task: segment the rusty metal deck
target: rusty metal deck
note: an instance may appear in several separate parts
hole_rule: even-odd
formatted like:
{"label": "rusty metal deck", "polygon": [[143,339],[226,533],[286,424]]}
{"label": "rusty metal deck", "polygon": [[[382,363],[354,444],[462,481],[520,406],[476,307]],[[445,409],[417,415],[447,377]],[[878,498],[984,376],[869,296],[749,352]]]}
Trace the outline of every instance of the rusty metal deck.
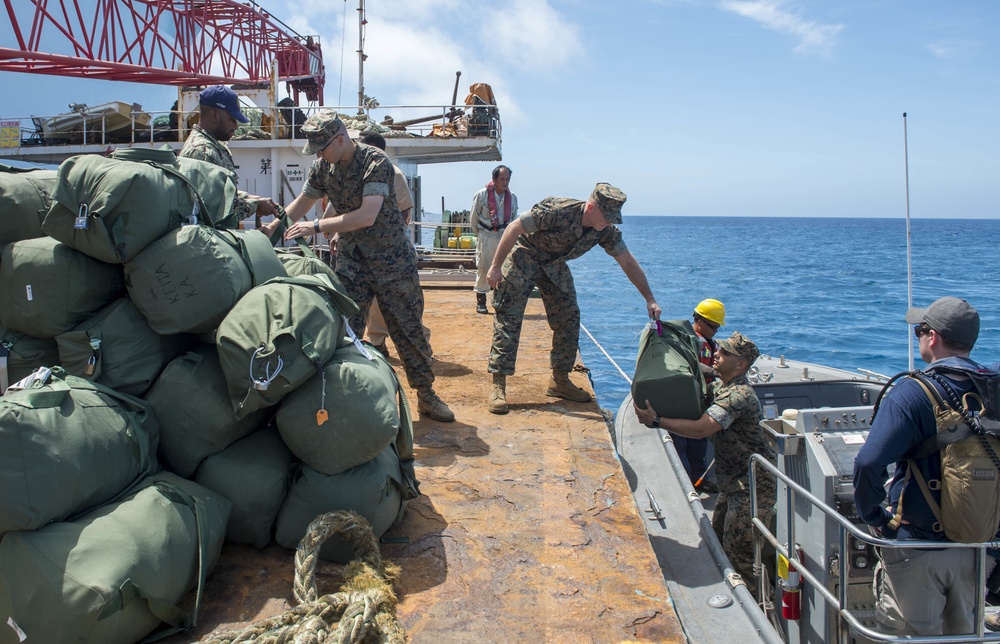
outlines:
{"label": "rusty metal deck", "polygon": [[[551,335],[539,299],[530,300],[521,341],[517,375],[507,380],[511,414],[496,417],[485,410],[491,382],[486,371],[493,317],[474,314],[475,297],[469,289],[426,289],[425,323],[432,329],[437,392],[455,411],[457,422],[446,424],[415,417],[416,465],[423,495],[408,504],[404,521],[385,536],[406,538],[406,544],[383,544],[383,555],[401,566],[398,616],[412,642],[557,642],[686,641],[662,576],[596,402],[572,403],[545,396]],[[191,641],[277,614],[290,607],[294,552],[273,545],[263,550],[227,545],[207,585],[197,630],[167,642]],[[338,590],[342,566],[324,563],[318,576],[321,593]],[[589,390],[584,373],[571,377]]]}

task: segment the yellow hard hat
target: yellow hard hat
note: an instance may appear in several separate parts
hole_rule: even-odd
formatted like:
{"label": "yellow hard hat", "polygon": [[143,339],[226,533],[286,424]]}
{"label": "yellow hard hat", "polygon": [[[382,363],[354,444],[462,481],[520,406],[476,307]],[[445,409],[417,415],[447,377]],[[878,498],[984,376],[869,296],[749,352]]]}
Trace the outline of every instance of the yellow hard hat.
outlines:
{"label": "yellow hard hat", "polygon": [[712,298],[701,301],[695,308],[694,313],[711,322],[721,326],[725,324],[725,307],[721,301]]}

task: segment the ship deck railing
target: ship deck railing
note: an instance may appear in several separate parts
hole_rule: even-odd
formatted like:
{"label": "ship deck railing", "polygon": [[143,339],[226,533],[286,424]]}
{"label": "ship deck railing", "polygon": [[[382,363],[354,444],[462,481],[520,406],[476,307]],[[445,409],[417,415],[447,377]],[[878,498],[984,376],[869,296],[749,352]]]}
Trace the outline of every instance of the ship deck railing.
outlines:
{"label": "ship deck railing", "polygon": [[[457,105],[377,105],[361,108],[354,106],[242,106],[244,112],[251,120],[248,129],[260,130],[274,139],[304,140],[297,128],[311,115],[323,110],[335,110],[344,117],[349,129],[362,121],[388,138],[399,137],[436,138],[489,138],[498,142],[502,140],[502,126],[497,105],[477,106]],[[79,128],[58,133],[46,132],[45,124],[58,117],[73,123],[72,112],[50,115],[0,116],[0,126],[3,130],[2,149],[87,144],[126,144],[158,142],[182,142],[190,128],[176,125],[180,121],[191,122],[196,110],[185,114],[174,110],[156,111],[142,110],[140,105],[134,105],[131,114],[131,128],[109,128],[106,117],[94,124],[95,115],[87,112],[85,106],[75,110],[79,115]],[[473,123],[473,110],[486,108],[488,116],[480,123]],[[148,125],[137,124],[137,116],[141,122],[148,119]]]}
{"label": "ship deck railing", "polygon": [[[859,634],[874,641],[940,644],[982,642],[1000,642],[1000,633],[986,633],[984,624],[986,591],[986,550],[1000,548],[1000,541],[967,544],[948,541],[906,540],[889,540],[876,537],[864,531],[782,472],[759,454],[753,454],[750,463],[751,516],[755,531],[792,564],[800,575],[839,616],[842,624],[846,623]],[[769,475],[788,486],[788,493],[784,502],[788,528],[788,544],[796,544],[794,519],[799,498],[804,500],[836,522],[839,528],[839,542],[840,554],[838,558],[837,573],[840,580],[848,580],[849,551],[849,536],[859,541],[879,548],[936,549],[966,548],[976,550],[976,633],[960,635],[910,636],[895,636],[879,632],[864,625],[847,606],[848,583],[838,583],[838,592],[835,596],[823,582],[810,572],[799,558],[796,549],[781,543],[765,523],[758,518],[757,483],[761,468]],[[754,566],[759,570],[762,565],[763,553],[762,540],[754,538]],[[760,581],[762,595],[766,590],[762,577]]]}

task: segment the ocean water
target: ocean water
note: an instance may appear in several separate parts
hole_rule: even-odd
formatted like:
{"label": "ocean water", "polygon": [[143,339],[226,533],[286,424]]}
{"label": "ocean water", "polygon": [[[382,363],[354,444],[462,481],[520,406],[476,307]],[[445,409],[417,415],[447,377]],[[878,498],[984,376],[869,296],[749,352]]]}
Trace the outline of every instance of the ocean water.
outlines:
{"label": "ocean water", "polygon": [[[904,319],[907,303],[906,221],[901,219],[631,217],[621,227],[626,243],[643,268],[666,319],[689,318],[698,301],[713,296],[726,305],[726,321],[716,338],[725,338],[736,329],[755,341],[762,353],[853,370],[860,367],[890,376],[908,368],[908,343],[915,339]],[[1000,360],[1000,280],[995,251],[1000,245],[1000,220],[914,219],[911,223],[913,305],[925,306],[944,294],[965,298],[981,313],[981,332],[971,358],[987,364]],[[580,352],[590,372],[600,406],[616,412],[630,386],[618,367],[631,379],[641,330],[648,321],[643,300],[613,259],[598,247],[570,263],[576,283],[583,324],[594,340],[581,330]],[[915,366],[923,366],[914,344]]]}

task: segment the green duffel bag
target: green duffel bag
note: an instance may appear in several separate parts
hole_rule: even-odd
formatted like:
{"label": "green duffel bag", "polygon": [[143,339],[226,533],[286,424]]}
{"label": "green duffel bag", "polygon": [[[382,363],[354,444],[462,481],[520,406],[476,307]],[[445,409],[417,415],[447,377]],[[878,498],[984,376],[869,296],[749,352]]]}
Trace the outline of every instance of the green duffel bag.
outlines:
{"label": "green duffel bag", "polygon": [[221,323],[217,332],[217,344],[221,365],[225,374],[234,411],[242,417],[258,409],[276,404],[285,396],[322,370],[322,365],[329,361],[343,340],[348,317],[358,311],[357,306],[346,294],[322,274],[298,277],[278,277],[250,290],[233,308]]}
{"label": "green duffel bag", "polygon": [[205,459],[198,469],[194,481],[234,502],[226,533],[226,541],[263,548],[271,543],[276,518],[288,492],[292,474],[298,461],[283,443],[275,427],[268,427],[255,432],[231,445],[224,450]]}
{"label": "green duffel bag", "polygon": [[129,395],[143,396],[167,364],[179,354],[193,346],[195,338],[186,334],[161,336],[150,328],[146,320],[126,296],[109,305],[69,331],[56,336],[61,366],[70,374],[88,379]]}
{"label": "green duffel bag", "polygon": [[268,411],[262,408],[239,419],[234,412],[229,398],[226,381],[214,345],[200,347],[176,358],[167,365],[144,397],[161,425],[158,458],[167,469],[187,478],[191,477],[205,458],[221,451],[266,423]]}
{"label": "green duffel bag", "polygon": [[159,431],[157,422],[143,401],[69,375],[57,367],[50,370],[46,368],[13,385],[0,400],[0,532],[36,529],[52,521],[61,521],[111,501],[141,479],[157,470],[155,455]]}
{"label": "green duffel bag", "polygon": [[56,170],[32,170],[17,168],[0,163],[0,248],[9,243],[26,239],[42,237],[41,223],[52,202],[51,194],[56,182]]}
{"label": "green duffel bag", "polygon": [[660,416],[672,418],[699,419],[706,408],[705,401],[706,385],[699,364],[699,341],[689,320],[660,321],[660,330],[653,326],[647,326],[640,335],[639,348],[632,385],[632,399],[642,406],[647,399]]}
{"label": "green duffel bag", "polygon": [[59,361],[57,346],[55,340],[48,338],[35,338],[0,327],[0,396],[4,393],[10,384],[14,383],[26,377],[40,367],[57,365]]}
{"label": "green duffel bag", "polygon": [[[0,629],[0,641],[54,644],[134,644],[164,624],[168,625],[151,639],[157,639],[195,626],[205,580],[219,559],[231,504],[226,498],[171,473],[161,473],[145,479],[127,498],[93,511],[71,522],[53,523],[39,530],[7,533],[0,542],[0,614],[7,618],[6,628]],[[195,605],[188,613],[177,606],[191,589],[196,589]]]}
{"label": "green duffel bag", "polygon": [[136,257],[125,264],[125,283],[132,301],[149,322],[151,328],[164,335],[186,332],[200,333],[216,329],[229,311],[246,292],[272,278],[287,275],[267,237],[259,231],[219,231],[207,226],[185,226],[171,231],[142,250]]}
{"label": "green duffel bag", "polygon": [[399,430],[400,419],[396,401],[396,380],[391,368],[386,362],[375,357],[380,353],[370,346],[366,356],[352,343],[339,348],[320,374],[315,374],[304,384],[281,401],[276,417],[276,424],[286,445],[304,463],[324,474],[334,475],[371,460],[393,442]]}
{"label": "green duffel bag", "polygon": [[[353,510],[368,520],[376,537],[380,537],[402,517],[405,507],[405,481],[394,446],[390,445],[371,461],[336,475],[325,475],[306,465],[302,465],[277,518],[275,540],[285,548],[296,548],[306,532],[311,521],[321,514],[339,510]],[[341,537],[333,536],[322,545],[319,556],[323,559],[346,564],[354,558],[353,548]]]}
{"label": "green duffel bag", "polygon": [[236,193],[235,173],[205,161],[179,157],[170,149],[122,149],[116,150],[112,158],[89,154],[71,157],[60,164],[52,205],[42,224],[43,232],[93,257],[109,263],[123,263],[133,258],[146,246],[184,223],[204,223],[219,227],[236,227],[238,223],[231,220],[232,203]]}
{"label": "green duffel bag", "polygon": [[0,263],[0,324],[10,330],[41,338],[50,338],[67,331],[125,293],[124,278],[121,267],[96,260],[48,237],[13,242],[3,249]]}

